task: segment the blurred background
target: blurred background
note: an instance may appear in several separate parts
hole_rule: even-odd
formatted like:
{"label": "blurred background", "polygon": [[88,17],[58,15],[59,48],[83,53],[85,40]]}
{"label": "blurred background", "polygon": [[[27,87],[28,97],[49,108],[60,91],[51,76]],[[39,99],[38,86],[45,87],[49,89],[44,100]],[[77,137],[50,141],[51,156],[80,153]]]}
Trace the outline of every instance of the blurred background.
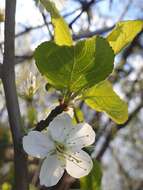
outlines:
{"label": "blurred background", "polygon": [[[92,157],[98,160],[91,174],[87,178],[81,179],[80,183],[76,180],[72,185],[72,189],[93,190],[143,190],[143,100],[143,32],[141,32],[128,47],[127,47],[115,58],[115,70],[109,78],[113,85],[116,92],[128,103],[129,109],[129,120],[123,125],[118,126],[114,123],[103,113],[93,111],[82,102],[77,105],[76,113],[80,120],[85,120],[93,126],[97,134],[94,151]],[[51,40],[53,36],[53,29],[50,20],[49,14],[40,6],[36,0],[17,0],[16,24],[15,47],[16,45],[15,65],[17,89],[22,117],[22,120],[25,132],[34,126],[37,122],[46,117],[49,112],[58,104],[59,92],[51,88],[41,76],[36,67],[33,58],[33,51],[43,41]],[[143,20],[143,0],[57,0],[53,0],[70,27],[75,41],[95,35],[99,35],[106,36],[114,26],[116,22],[123,20],[132,20],[139,19]],[[13,149],[8,120],[3,88],[0,80],[0,189],[5,190],[10,190],[13,183]],[[31,183],[31,190],[40,189],[33,186],[37,183],[37,174],[39,170],[39,160],[29,158],[29,180]],[[4,20],[5,0],[0,0],[0,65],[3,61],[4,29]]]}

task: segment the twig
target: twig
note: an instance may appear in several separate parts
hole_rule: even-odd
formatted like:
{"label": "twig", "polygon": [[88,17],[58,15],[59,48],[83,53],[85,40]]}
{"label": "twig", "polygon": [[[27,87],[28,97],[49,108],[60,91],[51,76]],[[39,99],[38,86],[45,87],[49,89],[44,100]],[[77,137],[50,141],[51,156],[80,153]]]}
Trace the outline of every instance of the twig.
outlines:
{"label": "twig", "polygon": [[104,134],[105,140],[100,150],[96,156],[96,159],[100,160],[107,149],[109,145],[111,140],[112,140],[112,131],[113,127],[115,128],[115,126],[117,131],[118,131],[128,125],[132,120],[138,113],[141,109],[143,106],[143,102],[139,104],[136,108],[130,115],[128,119],[125,123],[121,125],[117,125],[112,127],[111,126],[110,130],[106,130],[105,132],[106,132],[105,136]]}
{"label": "twig", "polygon": [[36,124],[36,127],[32,130],[40,131],[44,130],[47,126],[48,128],[49,123],[58,115],[62,113],[67,107],[67,105],[65,104],[61,104],[58,106],[53,110],[51,112],[45,120],[41,120],[40,122]]}
{"label": "twig", "polygon": [[87,32],[82,34],[77,35],[73,35],[73,39],[76,40],[82,39],[83,38],[87,38],[91,37],[95,35],[101,35],[107,32],[108,32],[113,29],[115,25],[114,25],[110,27],[101,28],[103,29],[96,30],[92,32],[88,32],[87,34]]}
{"label": "twig", "polygon": [[94,3],[97,3],[103,0],[92,0],[88,2],[86,1],[80,1],[80,2],[82,6],[81,8],[82,8],[79,14],[70,22],[69,27],[72,28],[72,26],[76,21],[77,20],[81,17],[80,16],[86,11],[87,13],[90,8]]}
{"label": "twig", "polygon": [[53,39],[53,36],[50,30],[49,25],[50,23],[47,22],[45,14],[41,11],[40,11],[45,25],[46,26],[50,36],[51,40]]}
{"label": "twig", "polygon": [[[34,30],[35,30],[45,27],[45,24],[40,24],[42,25],[38,25],[34,27],[26,27],[25,30],[22,31],[17,33],[16,35],[15,33],[15,38],[21,37],[22,36]],[[2,41],[1,40],[0,45],[3,45],[4,43],[4,41]]]}
{"label": "twig", "polygon": [[129,0],[123,11],[120,16],[119,15],[118,21],[122,20],[128,11],[132,4],[132,0]]}

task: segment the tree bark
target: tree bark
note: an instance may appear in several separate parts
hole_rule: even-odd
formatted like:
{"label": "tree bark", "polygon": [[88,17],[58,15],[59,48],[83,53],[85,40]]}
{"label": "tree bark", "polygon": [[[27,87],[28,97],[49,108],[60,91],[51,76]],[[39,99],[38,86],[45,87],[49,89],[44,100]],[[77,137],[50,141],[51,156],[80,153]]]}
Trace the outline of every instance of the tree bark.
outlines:
{"label": "tree bark", "polygon": [[16,0],[6,0],[5,23],[5,32],[4,53],[4,59],[1,72],[2,81],[4,89],[6,102],[7,110],[8,110],[9,122],[12,136],[14,147],[14,168],[15,174],[14,185],[13,190],[28,190],[28,184],[27,165],[27,157],[23,150],[21,142],[22,136],[22,129],[20,112],[17,94],[16,92],[15,75],[14,67],[15,63],[14,64],[15,56],[15,48],[14,44],[15,38],[15,18]]}

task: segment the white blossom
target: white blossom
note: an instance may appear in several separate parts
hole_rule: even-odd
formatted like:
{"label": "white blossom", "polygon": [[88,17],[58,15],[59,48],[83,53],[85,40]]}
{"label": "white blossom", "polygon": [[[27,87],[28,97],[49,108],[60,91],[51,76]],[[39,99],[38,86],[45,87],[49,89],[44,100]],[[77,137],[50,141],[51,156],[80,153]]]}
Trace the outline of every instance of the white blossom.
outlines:
{"label": "white blossom", "polygon": [[28,133],[28,135],[23,137],[23,145],[24,149],[29,155],[34,156],[40,158],[44,158],[41,168],[40,173],[40,184],[47,186],[52,186],[58,183],[63,174],[65,169],[72,177],[79,178],[88,175],[92,168],[93,164],[90,156],[86,152],[82,150],[82,148],[90,145],[94,142],[95,138],[95,132],[89,124],[85,123],[80,123],[74,126],[72,123],[72,119],[67,113],[63,113],[56,117],[50,124],[47,131],[45,132],[32,131]]}

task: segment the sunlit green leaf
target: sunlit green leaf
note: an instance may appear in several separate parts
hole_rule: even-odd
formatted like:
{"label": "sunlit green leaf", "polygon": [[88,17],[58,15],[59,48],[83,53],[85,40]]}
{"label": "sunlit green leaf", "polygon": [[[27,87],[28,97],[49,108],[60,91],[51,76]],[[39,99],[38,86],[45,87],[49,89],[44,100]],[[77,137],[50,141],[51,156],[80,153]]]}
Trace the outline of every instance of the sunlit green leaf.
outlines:
{"label": "sunlit green leaf", "polygon": [[126,103],[122,100],[120,98],[117,94],[113,91],[112,86],[108,81],[104,81],[100,83],[91,88],[86,91],[83,98],[85,99],[86,104],[90,106],[91,108],[97,110],[95,111],[99,111],[107,113],[110,118],[117,123],[120,124],[124,123],[128,118],[128,108]]}
{"label": "sunlit green leaf", "polygon": [[74,46],[59,46],[53,42],[45,42],[40,45],[35,51],[35,57],[37,66],[40,72],[47,77],[49,83],[59,90],[65,89],[71,92],[76,92],[82,89],[89,88],[103,80],[108,77],[111,72],[113,68],[114,54],[111,48],[108,43],[104,38],[98,37],[94,37],[86,40],[80,41]]}
{"label": "sunlit green leaf", "polygon": [[136,36],[143,28],[143,21],[139,20],[135,20],[137,21],[125,21],[117,23],[116,27],[113,30],[108,36],[107,39],[113,49],[116,55],[118,53],[133,40]]}
{"label": "sunlit green leaf", "polygon": [[69,28],[67,24],[63,18],[59,13],[53,2],[52,2],[49,0],[40,0],[40,1],[42,4],[50,14],[51,16],[51,20],[54,27],[54,37],[55,43],[57,43],[59,45],[67,45],[69,46],[73,44],[72,38]]}
{"label": "sunlit green leaf", "polygon": [[80,186],[81,188],[79,189],[84,190],[101,190],[101,181],[102,173],[101,166],[99,162],[95,160],[93,163],[94,163],[93,169],[92,170],[89,175],[80,179]]}

